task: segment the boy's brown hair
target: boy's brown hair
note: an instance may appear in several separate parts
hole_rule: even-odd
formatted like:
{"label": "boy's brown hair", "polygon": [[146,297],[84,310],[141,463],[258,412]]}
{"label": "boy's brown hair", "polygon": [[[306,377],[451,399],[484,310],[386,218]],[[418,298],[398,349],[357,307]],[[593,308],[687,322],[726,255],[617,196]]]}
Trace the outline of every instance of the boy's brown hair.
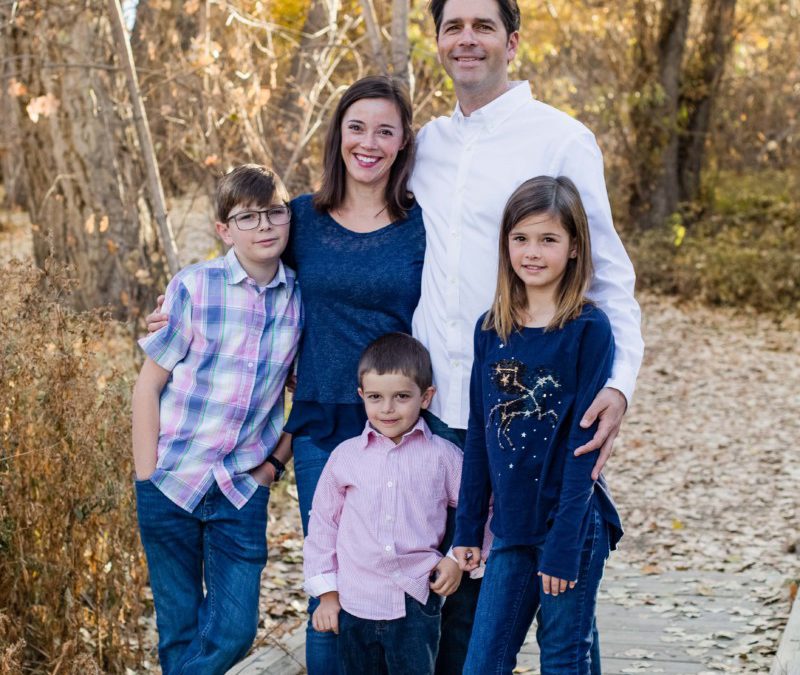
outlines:
{"label": "boy's brown hair", "polygon": [[370,343],[362,353],[358,366],[358,380],[361,387],[364,374],[373,371],[380,375],[388,373],[401,373],[415,382],[422,393],[432,386],[433,378],[431,360],[427,349],[417,340],[411,336],[404,333],[396,332],[386,334]]}
{"label": "boy's brown hair", "polygon": [[216,217],[219,222],[224,223],[228,220],[229,214],[237,205],[254,206],[265,208],[275,203],[275,197],[284,204],[288,204],[290,198],[288,192],[279,176],[273,171],[263,166],[255,164],[245,164],[236,167],[223,176],[217,184],[216,197]]}

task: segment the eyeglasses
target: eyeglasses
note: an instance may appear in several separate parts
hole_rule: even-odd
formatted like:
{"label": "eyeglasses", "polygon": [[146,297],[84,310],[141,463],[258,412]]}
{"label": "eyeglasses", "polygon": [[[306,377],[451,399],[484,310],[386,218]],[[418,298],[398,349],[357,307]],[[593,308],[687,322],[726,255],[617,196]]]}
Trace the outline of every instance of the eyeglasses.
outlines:
{"label": "eyeglasses", "polygon": [[245,231],[254,229],[260,226],[264,221],[275,227],[288,225],[291,217],[291,213],[288,206],[280,206],[262,210],[252,210],[244,211],[229,217],[227,222],[233,221],[239,229]]}

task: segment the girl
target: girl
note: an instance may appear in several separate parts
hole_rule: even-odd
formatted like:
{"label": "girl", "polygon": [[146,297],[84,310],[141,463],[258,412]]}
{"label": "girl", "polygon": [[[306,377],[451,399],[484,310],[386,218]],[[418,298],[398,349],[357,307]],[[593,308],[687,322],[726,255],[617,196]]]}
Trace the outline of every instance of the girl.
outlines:
{"label": "girl", "polygon": [[607,316],[584,297],[592,274],[588,223],[577,189],[568,178],[543,176],[526,181],[511,196],[504,210],[500,235],[498,280],[493,307],[477,322],[471,384],[470,415],[456,525],[455,554],[465,572],[477,567],[490,494],[494,495],[492,530],[496,538],[487,564],[464,674],[511,673],[533,617],[538,616],[537,639],[540,645],[542,674],[590,673],[595,601],[605,561],[622,534],[619,518],[602,475],[596,483],[590,478],[595,459],[590,455],[575,457],[573,451],[594,436],[594,428],[580,429],[580,416],[609,378],[615,345]]}

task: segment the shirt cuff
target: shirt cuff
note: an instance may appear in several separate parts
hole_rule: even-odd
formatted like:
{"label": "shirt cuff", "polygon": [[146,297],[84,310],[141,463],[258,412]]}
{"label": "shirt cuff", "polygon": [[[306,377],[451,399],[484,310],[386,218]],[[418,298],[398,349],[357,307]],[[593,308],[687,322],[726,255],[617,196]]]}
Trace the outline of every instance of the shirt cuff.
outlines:
{"label": "shirt cuff", "polygon": [[635,388],[636,376],[629,373],[617,372],[615,371],[605,384],[605,388],[612,388],[621,392],[626,399],[627,407],[630,408]]}
{"label": "shirt cuff", "polygon": [[303,586],[304,591],[309,595],[315,597],[319,597],[325,593],[338,590],[337,581],[337,574],[333,572],[331,573],[325,573],[318,575],[306,580]]}

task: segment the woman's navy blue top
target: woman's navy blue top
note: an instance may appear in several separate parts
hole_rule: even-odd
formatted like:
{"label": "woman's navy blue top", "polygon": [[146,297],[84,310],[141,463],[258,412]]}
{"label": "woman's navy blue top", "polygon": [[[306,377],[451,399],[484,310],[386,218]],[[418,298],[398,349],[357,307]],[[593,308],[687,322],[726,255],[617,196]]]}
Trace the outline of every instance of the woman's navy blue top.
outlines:
{"label": "woman's navy blue top", "polygon": [[416,203],[406,217],[372,232],[358,233],[343,227],[328,214],[317,211],[312,204],[312,195],[303,195],[291,201],[292,219],[290,239],[284,259],[296,272],[303,296],[305,325],[300,347],[296,389],[286,431],[296,435],[308,435],[321,448],[331,451],[342,441],[360,434],[366,421],[363,405],[358,396],[357,366],[362,351],[373,340],[389,332],[411,333],[412,315],[419,301],[425,245],[425,236],[421,210]]}
{"label": "woman's navy blue top", "polygon": [[503,341],[494,330],[482,330],[483,316],[477,323],[474,339],[475,353],[470,386],[470,412],[454,540],[455,546],[481,546],[491,493],[494,497],[491,530],[504,545],[531,545],[541,547],[540,572],[562,579],[577,580],[581,551],[587,534],[592,507],[597,509],[608,524],[612,549],[622,535],[620,520],[603,476],[596,483],[590,479],[597,453],[575,457],[573,451],[591,439],[597,428],[581,429],[580,419],[610,375],[614,353],[613,335],[607,317],[599,308],[587,303],[579,317],[570,321],[562,329],[522,328]]}

